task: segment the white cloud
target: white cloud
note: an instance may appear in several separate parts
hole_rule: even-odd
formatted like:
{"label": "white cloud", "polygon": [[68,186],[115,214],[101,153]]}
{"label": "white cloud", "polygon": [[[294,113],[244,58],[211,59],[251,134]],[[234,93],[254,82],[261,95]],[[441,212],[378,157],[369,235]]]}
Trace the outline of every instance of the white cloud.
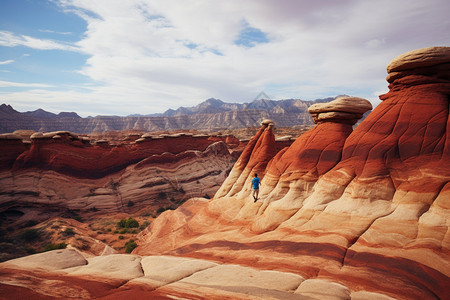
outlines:
{"label": "white cloud", "polygon": [[36,83],[24,83],[5,81],[0,81],[0,87],[35,87],[48,88],[53,87],[53,85]]}
{"label": "white cloud", "polygon": [[[83,93],[69,90],[70,97],[64,97],[63,92],[49,91],[49,98],[60,99],[90,99],[83,103],[92,107],[85,110],[119,114],[160,112],[168,108],[193,105],[209,97],[215,97],[227,101],[250,101],[262,90],[278,99],[285,98],[313,99],[345,93],[377,101],[374,92],[386,89],[386,65],[396,56],[412,49],[450,43],[450,22],[447,14],[450,4],[447,0],[431,0],[427,2],[420,0],[339,1],[263,0],[258,1],[234,0],[220,1],[136,0],[132,1],[112,0],[62,0],[58,3],[64,10],[76,13],[86,21],[87,29],[82,39],[74,45],[50,40],[36,39],[7,32],[0,32],[0,45],[13,46],[22,45],[36,49],[56,49],[82,52],[88,56],[86,64],[78,71],[96,83]],[[246,25],[265,33],[268,42],[253,44],[251,48],[234,44]],[[45,93],[32,95],[43,101]]]}
{"label": "white cloud", "polygon": [[70,35],[73,33],[71,32],[64,32],[49,30],[43,29],[39,29],[40,32],[48,33],[52,33],[64,35]]}
{"label": "white cloud", "polygon": [[7,60],[5,61],[0,61],[0,65],[4,65],[13,63],[15,61],[13,60]]}
{"label": "white cloud", "polygon": [[17,35],[11,32],[7,31],[0,31],[0,46],[11,47],[21,46],[25,46],[30,48],[42,50],[57,50],[76,51],[80,51],[79,48],[68,43],[59,42],[51,40],[34,38],[29,36],[23,35]]}

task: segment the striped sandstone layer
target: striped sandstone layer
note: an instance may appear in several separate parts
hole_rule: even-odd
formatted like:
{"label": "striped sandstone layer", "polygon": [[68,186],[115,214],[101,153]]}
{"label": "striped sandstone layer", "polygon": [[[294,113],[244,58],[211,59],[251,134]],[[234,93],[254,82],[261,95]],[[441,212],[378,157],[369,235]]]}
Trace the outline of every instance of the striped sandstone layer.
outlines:
{"label": "striped sandstone layer", "polygon": [[[273,146],[269,127],[263,127],[249,144],[229,176],[212,201],[193,200],[176,211],[163,214],[142,238],[143,245],[136,249],[136,254],[170,254],[237,263],[263,269],[276,269],[296,273],[305,278],[330,280],[343,285],[352,292],[361,291],[375,292],[399,299],[448,299],[450,260],[450,156],[449,142],[450,47],[435,47],[417,50],[397,58],[388,66],[389,93],[379,97],[384,101],[352,132],[351,127],[353,120],[346,113],[362,114],[352,110],[349,98],[345,101],[348,112],[335,110],[342,114],[313,111],[316,127],[301,137],[288,148],[275,155],[270,150]],[[263,177],[259,200],[255,204],[250,196],[250,181],[255,171]],[[323,113],[331,118],[327,123],[319,116]],[[360,102],[352,107],[358,109]]]}
{"label": "striped sandstone layer", "polygon": [[[121,257],[116,255],[93,257],[67,268],[67,262],[73,263],[73,253],[61,251],[63,258],[34,256],[1,264],[0,285],[11,296],[45,292],[38,279],[50,280],[60,293],[54,298],[70,295],[69,287],[86,286],[78,294],[88,297],[125,299],[137,296],[200,299],[448,299],[450,282],[450,187],[449,142],[450,47],[434,47],[414,51],[396,58],[388,67],[389,93],[380,97],[383,101],[353,132],[351,125],[359,112],[354,110],[367,105],[362,99],[342,99],[333,108],[320,107],[312,112],[316,127],[277,154],[270,120],[264,123],[258,133],[248,144],[230,174],[212,200],[193,198],[174,211],[163,212],[141,236],[133,255]],[[260,199],[255,203],[250,195],[250,179],[256,171],[262,179]],[[63,261],[48,272],[27,271],[25,266],[43,267],[45,261]],[[23,287],[28,282],[34,283],[33,290]]]}

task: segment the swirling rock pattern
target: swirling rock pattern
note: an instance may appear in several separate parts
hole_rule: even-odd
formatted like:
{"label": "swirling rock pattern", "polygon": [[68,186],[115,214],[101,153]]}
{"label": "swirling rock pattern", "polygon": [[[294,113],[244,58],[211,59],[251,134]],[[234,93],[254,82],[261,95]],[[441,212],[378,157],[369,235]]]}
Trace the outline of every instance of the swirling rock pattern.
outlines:
{"label": "swirling rock pattern", "polygon": [[[233,262],[261,268],[281,269],[299,274],[305,278],[329,280],[343,285],[352,292],[374,292],[401,299],[443,299],[449,297],[450,243],[450,156],[449,142],[450,47],[433,47],[414,51],[393,60],[388,69],[389,92],[379,97],[384,101],[352,132],[351,125],[355,121],[349,115],[359,116],[370,106],[364,101],[356,99],[353,109],[340,109],[348,105],[318,104],[309,108],[317,125],[288,148],[281,151],[272,158],[257,153],[273,144],[264,128],[255,136],[212,201],[208,202],[196,201],[187,204],[180,210],[165,214],[159,218],[141,239],[149,244],[137,248],[136,253],[162,253]],[[255,203],[249,195],[249,182],[256,165],[255,160],[267,165],[263,172],[258,169],[263,177],[259,201]],[[172,223],[177,230],[171,234],[161,227]],[[168,238],[172,241],[170,245],[164,242]]]}
{"label": "swirling rock pattern", "polygon": [[[130,280],[123,288],[110,295],[129,297],[139,290],[149,296],[221,299],[252,299],[257,298],[298,299],[449,299],[450,273],[450,143],[449,139],[450,47],[432,47],[413,51],[394,59],[388,68],[389,93],[379,97],[384,101],[353,131],[352,126],[358,116],[371,107],[362,99],[340,99],[338,103],[317,106],[310,109],[317,126],[300,137],[289,147],[278,152],[272,130],[273,122],[267,121],[248,144],[230,174],[212,200],[193,198],[176,210],[163,212],[140,236],[139,245],[131,257],[117,259],[128,264],[127,272],[140,261],[145,274],[135,273],[122,280]],[[80,266],[74,271],[98,276],[108,264],[102,263],[105,259],[90,259],[88,267]],[[250,179],[256,171],[262,179],[260,199],[255,203],[250,195]],[[20,262],[3,263],[4,275],[21,269]],[[154,275],[161,267],[154,263],[159,259],[179,277],[161,271],[161,276]],[[68,287],[69,275],[58,277],[63,287]],[[11,284],[6,291],[13,295]],[[151,264],[153,272],[145,270]]]}

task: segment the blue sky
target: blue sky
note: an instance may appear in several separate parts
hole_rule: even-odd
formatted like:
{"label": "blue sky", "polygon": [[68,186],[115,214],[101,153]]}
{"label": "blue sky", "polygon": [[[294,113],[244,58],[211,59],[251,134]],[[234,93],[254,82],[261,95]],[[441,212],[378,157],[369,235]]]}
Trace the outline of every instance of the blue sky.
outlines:
{"label": "blue sky", "polygon": [[450,2],[446,0],[341,0],[276,0],[194,0],[0,0],[0,103],[10,104],[18,111],[28,111],[40,108],[53,112],[74,111],[83,116],[94,115],[120,115],[156,113],[181,106],[192,106],[212,97],[228,102],[250,102],[262,91],[276,99],[295,98],[309,100],[345,94],[366,98],[377,104],[379,95],[387,91],[386,66],[395,57],[410,50],[432,46],[450,46]]}

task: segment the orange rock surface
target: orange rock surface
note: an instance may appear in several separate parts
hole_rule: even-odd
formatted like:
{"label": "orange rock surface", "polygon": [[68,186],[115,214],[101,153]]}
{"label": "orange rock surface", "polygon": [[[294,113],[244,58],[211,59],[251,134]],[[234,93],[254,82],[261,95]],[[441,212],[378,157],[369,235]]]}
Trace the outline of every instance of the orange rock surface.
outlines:
{"label": "orange rock surface", "polygon": [[[211,202],[193,201],[184,205],[183,209],[165,214],[155,221],[141,240],[146,243],[135,251],[139,254],[162,253],[231,262],[260,268],[290,271],[307,278],[329,280],[342,284],[352,291],[376,292],[399,299],[444,299],[449,297],[450,243],[450,153],[449,142],[450,47],[438,47],[417,50],[393,60],[388,69],[389,93],[379,97],[384,101],[352,132],[351,124],[356,120],[350,114],[362,114],[360,102],[352,108],[350,99],[346,99],[334,109],[326,107],[324,111],[311,109],[317,126],[271,159],[268,150],[273,144],[267,129],[262,128],[246,148],[229,176]],[[254,170],[263,175],[259,201],[255,203],[250,195],[250,181]]]}
{"label": "orange rock surface", "polygon": [[[82,274],[129,281],[118,292],[131,296],[136,290],[154,288],[158,296],[203,299],[256,299],[449,299],[450,273],[450,143],[449,139],[450,47],[433,47],[413,51],[395,58],[388,66],[389,93],[379,97],[384,101],[353,131],[352,126],[370,105],[366,100],[352,97],[336,99],[334,103],[309,107],[317,126],[278,153],[271,122],[267,120],[247,146],[213,199],[193,198],[174,211],[165,211],[141,235],[132,256],[91,258],[74,268],[65,269],[64,280]],[[48,255],[3,263],[0,267],[20,273],[25,263],[34,264],[45,259],[56,260]],[[250,181],[255,172],[262,178],[260,197],[256,203],[251,196]],[[115,260],[119,264],[126,264],[126,273],[117,272],[117,266],[110,264]]]}

